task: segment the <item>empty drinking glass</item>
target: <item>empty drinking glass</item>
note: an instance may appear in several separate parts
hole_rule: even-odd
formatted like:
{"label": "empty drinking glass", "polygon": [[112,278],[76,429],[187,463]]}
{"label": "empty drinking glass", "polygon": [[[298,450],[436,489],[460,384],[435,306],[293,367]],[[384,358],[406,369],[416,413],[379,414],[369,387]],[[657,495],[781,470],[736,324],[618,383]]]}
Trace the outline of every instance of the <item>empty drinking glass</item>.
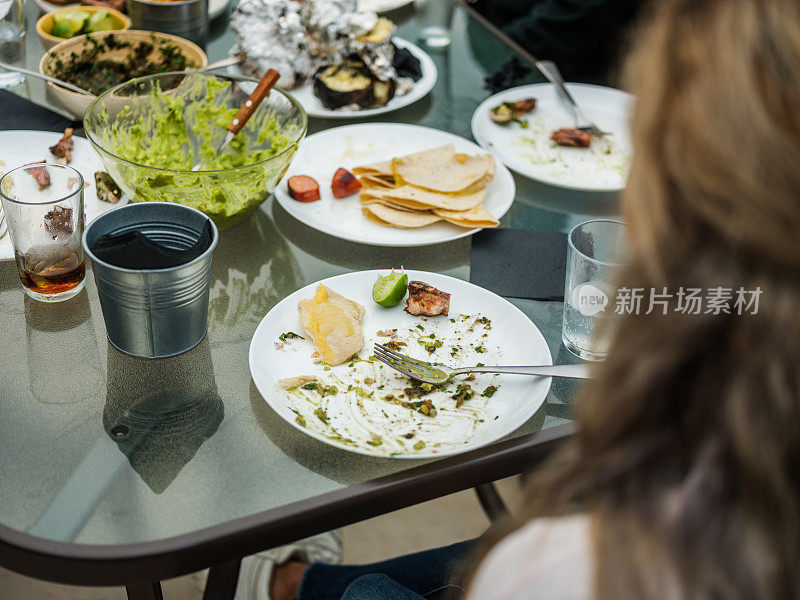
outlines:
{"label": "empty drinking glass", "polygon": [[70,166],[53,164],[36,163],[15,168],[0,178],[0,195],[20,277],[26,293],[33,299],[48,302],[61,301],[73,297],[84,287],[85,261],[81,241],[84,225],[84,180],[80,173]]}
{"label": "empty drinking glass", "polygon": [[588,360],[601,360],[608,353],[608,336],[598,336],[595,329],[603,314],[613,313],[614,308],[611,304],[616,296],[615,284],[626,249],[626,234],[624,222],[608,219],[596,219],[576,225],[568,235],[568,245],[562,337],[565,347],[578,357]]}
{"label": "empty drinking glass", "polygon": [[[0,0],[0,61],[15,66],[24,67],[25,47],[25,21],[24,0]],[[8,88],[19,84],[23,79],[20,73],[0,67],[0,88]]]}
{"label": "empty drinking glass", "polygon": [[428,46],[432,48],[442,48],[448,46],[451,42],[451,24],[456,0],[415,0],[415,6],[419,31],[419,39]]}

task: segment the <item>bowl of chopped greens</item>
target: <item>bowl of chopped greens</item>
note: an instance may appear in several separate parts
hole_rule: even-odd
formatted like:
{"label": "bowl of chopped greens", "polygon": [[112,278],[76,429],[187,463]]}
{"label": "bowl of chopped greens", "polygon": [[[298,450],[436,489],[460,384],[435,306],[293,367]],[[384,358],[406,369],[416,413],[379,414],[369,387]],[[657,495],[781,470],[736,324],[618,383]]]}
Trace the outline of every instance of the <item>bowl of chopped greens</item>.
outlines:
{"label": "bowl of chopped greens", "polygon": [[76,36],[59,43],[44,54],[39,64],[40,73],[65,81],[86,90],[88,94],[81,94],[47,82],[47,96],[77,117],[81,117],[91,102],[101,93],[119,84],[134,78],[154,74],[200,68],[208,64],[207,57],[201,48],[192,42],[176,36],[148,31],[128,30],[92,33]]}
{"label": "bowl of chopped greens", "polygon": [[104,92],[90,104],[84,115],[84,131],[113,179],[132,201],[155,201],[176,202],[198,209],[212,218],[219,227],[229,226],[249,214],[268,198],[286,171],[307,129],[307,115],[297,100],[283,90],[275,88],[258,106],[244,127],[220,153],[219,148],[228,131],[227,127],[258,84],[253,78],[194,71],[160,74],[134,79]]}

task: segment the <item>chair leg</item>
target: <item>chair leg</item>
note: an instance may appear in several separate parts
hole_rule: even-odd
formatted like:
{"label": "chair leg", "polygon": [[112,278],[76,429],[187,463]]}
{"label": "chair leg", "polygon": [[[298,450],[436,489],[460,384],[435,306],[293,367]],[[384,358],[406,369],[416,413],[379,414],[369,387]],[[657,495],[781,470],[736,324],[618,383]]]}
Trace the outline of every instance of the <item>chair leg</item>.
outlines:
{"label": "chair leg", "polygon": [[230,562],[215,566],[210,569],[203,596],[203,600],[233,600],[235,596],[241,562],[240,560],[235,560]]}
{"label": "chair leg", "polygon": [[126,586],[128,600],[163,600],[163,596],[160,582],[156,582],[149,584],[139,584]]}
{"label": "chair leg", "polygon": [[495,522],[507,516],[509,511],[506,506],[493,483],[478,485],[474,489],[481,505],[487,517],[493,522]]}

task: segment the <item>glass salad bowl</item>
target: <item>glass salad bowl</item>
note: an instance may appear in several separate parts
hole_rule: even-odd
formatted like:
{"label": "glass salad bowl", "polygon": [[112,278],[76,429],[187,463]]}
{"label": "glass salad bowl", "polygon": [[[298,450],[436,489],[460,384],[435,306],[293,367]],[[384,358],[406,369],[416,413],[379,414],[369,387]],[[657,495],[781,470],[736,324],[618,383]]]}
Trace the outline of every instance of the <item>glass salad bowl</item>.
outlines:
{"label": "glass salad bowl", "polygon": [[[84,116],[84,127],[88,138],[100,156],[108,172],[130,201],[163,201],[180,203],[198,209],[212,218],[219,227],[231,225],[253,211],[270,195],[288,167],[307,129],[307,114],[293,97],[279,89],[273,89],[260,105],[244,127],[221,153],[216,152],[227,132],[226,128],[258,82],[248,78],[197,72],[174,72],[136,78],[108,90],[96,98],[89,106]],[[199,170],[191,171],[197,162],[201,165]]]}

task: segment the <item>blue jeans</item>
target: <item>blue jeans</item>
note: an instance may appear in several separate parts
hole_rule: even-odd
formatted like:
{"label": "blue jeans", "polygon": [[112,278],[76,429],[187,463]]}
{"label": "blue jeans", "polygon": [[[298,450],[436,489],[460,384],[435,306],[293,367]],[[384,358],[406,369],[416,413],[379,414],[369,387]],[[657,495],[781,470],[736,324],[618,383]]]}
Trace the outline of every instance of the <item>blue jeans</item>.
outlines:
{"label": "blue jeans", "polygon": [[313,562],[305,572],[297,596],[298,600],[443,600],[447,593],[462,591],[460,587],[451,583],[452,575],[462,559],[469,554],[476,541],[472,540],[448,546],[399,557],[385,561],[366,565],[331,565]]}

